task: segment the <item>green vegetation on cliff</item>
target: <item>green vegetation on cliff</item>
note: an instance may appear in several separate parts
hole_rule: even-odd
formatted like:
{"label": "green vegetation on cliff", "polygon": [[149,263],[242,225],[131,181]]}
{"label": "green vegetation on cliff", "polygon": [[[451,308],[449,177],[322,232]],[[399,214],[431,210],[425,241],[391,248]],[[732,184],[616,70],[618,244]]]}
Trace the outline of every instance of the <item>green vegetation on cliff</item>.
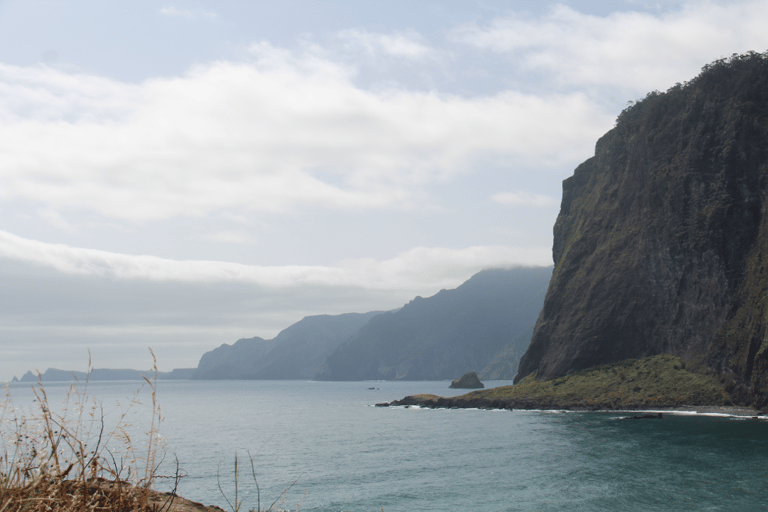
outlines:
{"label": "green vegetation on cliff", "polygon": [[537,381],[532,374],[517,385],[502,387],[479,392],[486,398],[514,397],[520,399],[543,400],[587,407],[604,406],[635,408],[646,407],[672,407],[680,405],[730,405],[730,398],[715,378],[688,372],[679,357],[667,355],[662,355],[636,360],[627,360],[586,369],[576,373],[544,382]]}
{"label": "green vegetation on cliff", "polygon": [[459,407],[496,407],[550,409],[649,409],[688,406],[715,405],[720,406],[732,404],[731,398],[714,377],[701,375],[687,371],[681,359],[668,354],[635,360],[627,360],[586,369],[576,373],[544,382],[537,381],[534,375],[530,375],[514,386],[505,386],[472,392],[453,398],[444,398],[431,395],[414,395],[394,404],[399,405],[417,404],[428,406]]}

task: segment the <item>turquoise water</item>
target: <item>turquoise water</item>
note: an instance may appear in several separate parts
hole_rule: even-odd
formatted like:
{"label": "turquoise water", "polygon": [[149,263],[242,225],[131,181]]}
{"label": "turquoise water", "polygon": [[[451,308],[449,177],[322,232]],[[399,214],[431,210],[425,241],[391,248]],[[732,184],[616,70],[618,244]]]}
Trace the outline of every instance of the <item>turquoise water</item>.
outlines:
{"label": "turquoise water", "polygon": [[[422,392],[451,395],[461,392],[448,389],[448,382],[388,382],[220,381],[216,382],[160,381],[157,396],[165,418],[160,429],[167,439],[168,461],[175,455],[186,475],[179,484],[181,496],[229,509],[216,480],[232,502],[234,493],[233,460],[236,452],[242,462],[239,489],[244,509],[257,506],[256,489],[251,477],[247,451],[253,455],[263,503],[272,503],[292,481],[297,483],[286,493],[285,507],[310,511],[386,511],[412,510],[531,511],[764,510],[768,495],[768,422],[760,420],[666,415],[663,420],[627,421],[616,419],[622,414],[464,410],[436,410],[413,408],[375,408],[372,404]],[[115,419],[137,383],[90,383],[90,391],[104,402],[108,422]],[[136,436],[141,436],[149,415],[146,407],[129,416]],[[28,386],[14,386],[11,390],[17,405],[29,400]],[[54,403],[65,391],[66,385],[45,386]]]}

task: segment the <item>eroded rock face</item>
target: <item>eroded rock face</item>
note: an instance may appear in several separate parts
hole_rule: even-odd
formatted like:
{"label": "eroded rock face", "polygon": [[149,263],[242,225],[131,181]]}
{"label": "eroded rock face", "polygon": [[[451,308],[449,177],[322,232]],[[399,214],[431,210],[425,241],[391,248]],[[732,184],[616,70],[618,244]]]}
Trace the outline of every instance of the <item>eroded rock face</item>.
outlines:
{"label": "eroded rock face", "polygon": [[449,387],[451,388],[468,389],[477,389],[484,388],[484,384],[480,381],[476,372],[469,372],[456,379],[454,379]]}
{"label": "eroded rock face", "polygon": [[768,404],[768,364],[765,303],[768,298],[768,219],[766,213],[768,170],[768,55],[748,54],[708,65],[696,79],[662,93],[652,93],[620,114],[616,127],[597,142],[595,156],[580,165],[564,183],[561,210],[554,228],[554,272],[529,348],[521,359],[516,381],[537,370],[537,378],[546,380],[599,364],[665,353],[679,355],[691,370],[717,375],[740,403]]}

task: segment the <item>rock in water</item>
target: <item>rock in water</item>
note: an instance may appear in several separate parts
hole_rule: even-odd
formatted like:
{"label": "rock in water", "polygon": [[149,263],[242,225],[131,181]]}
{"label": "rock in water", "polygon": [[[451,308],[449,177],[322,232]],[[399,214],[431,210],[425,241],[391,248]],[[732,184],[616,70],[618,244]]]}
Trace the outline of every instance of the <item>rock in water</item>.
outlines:
{"label": "rock in water", "polygon": [[450,388],[471,389],[477,389],[484,388],[484,386],[478,377],[475,371],[464,374],[463,376],[452,381]]}
{"label": "rock in water", "polygon": [[547,380],[599,364],[666,353],[679,356],[689,370],[717,376],[738,403],[766,407],[768,398],[768,272],[768,55],[751,52],[707,64],[697,78],[661,93],[656,90],[620,113],[615,127],[596,143],[595,156],[582,163],[564,183],[561,207],[554,229],[553,256],[555,268],[531,342],[520,362],[516,382],[536,371],[538,380]]}

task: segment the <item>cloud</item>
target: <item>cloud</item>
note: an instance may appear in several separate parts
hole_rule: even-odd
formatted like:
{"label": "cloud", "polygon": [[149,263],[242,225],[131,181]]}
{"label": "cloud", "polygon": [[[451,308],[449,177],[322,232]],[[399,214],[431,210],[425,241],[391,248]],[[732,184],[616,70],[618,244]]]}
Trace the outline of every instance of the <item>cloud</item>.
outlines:
{"label": "cloud", "polygon": [[505,192],[496,194],[491,197],[491,201],[504,205],[525,206],[533,206],[540,207],[557,205],[558,201],[551,197],[539,194],[534,194],[521,191],[516,192]]}
{"label": "cloud", "polygon": [[345,30],[338,33],[337,37],[345,42],[349,48],[363,48],[371,56],[380,53],[390,56],[418,60],[428,57],[434,53],[433,49],[423,43],[420,35],[414,32],[387,34],[377,33],[360,30]]}
{"label": "cloud", "polygon": [[2,197],[44,204],[47,208],[77,210],[135,221],[204,216],[224,209],[261,212],[282,212],[305,208],[342,209],[410,209],[430,206],[429,185],[471,173],[488,161],[510,161],[543,169],[560,169],[588,156],[595,139],[613,122],[613,116],[601,115],[593,102],[582,94],[530,95],[512,91],[470,98],[400,89],[366,90],[353,85],[354,70],[313,54],[297,55],[264,43],[252,46],[252,62],[217,62],[192,68],[182,77],[152,79],[135,85],[83,74],[66,73],[46,67],[26,68],[0,64],[0,134]]}
{"label": "cloud", "polygon": [[480,246],[461,249],[419,247],[403,252],[388,260],[362,259],[341,260],[336,266],[304,266],[300,265],[260,266],[218,261],[191,260],[179,261],[144,255],[136,256],[29,240],[0,230],[0,257],[33,263],[65,273],[119,279],[140,279],[156,281],[201,282],[228,282],[249,283],[271,288],[280,288],[300,286],[353,287],[376,290],[413,290],[456,286],[482,268],[507,267],[516,265],[545,266],[551,264],[551,253],[548,247],[517,248]]}
{"label": "cloud", "polygon": [[664,89],[695,76],[703,65],[718,58],[751,50],[762,51],[768,46],[768,33],[765,29],[768,19],[768,5],[765,1],[720,2],[687,2],[681,9],[659,14],[632,12],[615,12],[605,17],[584,14],[564,5],[558,5],[537,20],[515,15],[496,19],[484,26],[470,24],[457,29],[453,35],[458,40],[476,47],[502,53],[524,70],[551,73],[562,88],[583,87],[616,87],[639,94],[656,89]]}

